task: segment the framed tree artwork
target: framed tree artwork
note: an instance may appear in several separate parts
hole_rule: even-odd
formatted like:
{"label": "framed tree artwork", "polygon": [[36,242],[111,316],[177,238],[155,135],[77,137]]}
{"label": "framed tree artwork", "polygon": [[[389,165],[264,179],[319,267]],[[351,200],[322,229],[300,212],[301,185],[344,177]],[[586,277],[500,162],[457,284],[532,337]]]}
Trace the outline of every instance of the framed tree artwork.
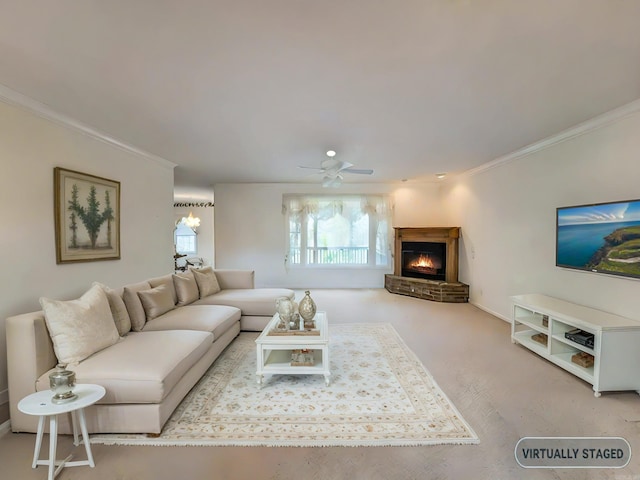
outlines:
{"label": "framed tree artwork", "polygon": [[57,167],[54,170],[54,197],[55,219],[56,258],[57,264],[68,263],[120,259],[120,182]]}

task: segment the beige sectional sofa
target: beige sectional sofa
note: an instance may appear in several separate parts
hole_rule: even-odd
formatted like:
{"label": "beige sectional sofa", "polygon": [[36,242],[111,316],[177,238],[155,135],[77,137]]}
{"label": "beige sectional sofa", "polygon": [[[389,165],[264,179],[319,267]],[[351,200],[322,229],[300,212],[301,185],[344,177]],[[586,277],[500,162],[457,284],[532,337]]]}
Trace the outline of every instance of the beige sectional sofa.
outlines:
{"label": "beige sectional sofa", "polygon": [[[15,432],[37,432],[37,418],[23,414],[17,408],[18,401],[32,392],[49,389],[48,375],[62,359],[70,360],[68,368],[76,372],[76,383],[95,383],[106,387],[106,396],[85,412],[89,431],[95,433],[159,433],[173,411],[225,348],[243,330],[261,331],[275,312],[275,300],[280,297],[294,298],[293,290],[276,288],[254,288],[254,272],[246,270],[223,270],[204,269],[178,275],[168,274],[114,290],[96,283],[81,299],[67,302],[41,299],[43,310],[7,318],[6,327],[11,428]],[[84,316],[77,334],[69,333],[67,317],[74,315],[78,308]],[[60,419],[60,433],[71,433],[69,419]],[[98,342],[94,349],[75,344],[78,337],[87,343]],[[101,323],[93,326],[94,317],[102,317]],[[91,310],[82,310],[88,302]]]}

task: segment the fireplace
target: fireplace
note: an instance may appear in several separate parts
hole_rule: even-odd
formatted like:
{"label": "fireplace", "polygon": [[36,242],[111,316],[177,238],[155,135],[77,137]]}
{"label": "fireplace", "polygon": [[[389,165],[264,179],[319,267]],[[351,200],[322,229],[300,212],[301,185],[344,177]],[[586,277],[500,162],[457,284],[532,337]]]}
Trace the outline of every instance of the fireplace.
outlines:
{"label": "fireplace", "polygon": [[401,228],[397,227],[395,231],[394,264],[394,275],[385,275],[385,288],[390,292],[434,301],[455,303],[468,302],[469,286],[458,281],[458,249],[459,227],[415,227]]}
{"label": "fireplace", "polygon": [[403,242],[401,252],[401,276],[434,280],[445,280],[446,254],[446,244],[435,242]]}
{"label": "fireplace", "polygon": [[[452,282],[458,282],[458,249],[459,227],[417,227],[415,228],[395,228],[395,242],[394,275],[398,276]],[[432,263],[436,263],[435,272],[424,269],[407,269],[407,257],[421,256],[429,258]]]}

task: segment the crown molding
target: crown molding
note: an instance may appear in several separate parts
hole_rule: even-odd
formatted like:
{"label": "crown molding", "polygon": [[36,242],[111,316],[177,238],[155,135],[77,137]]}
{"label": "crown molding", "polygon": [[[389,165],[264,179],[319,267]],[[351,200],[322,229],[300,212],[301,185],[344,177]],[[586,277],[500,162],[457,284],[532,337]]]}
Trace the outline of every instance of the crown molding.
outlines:
{"label": "crown molding", "polygon": [[0,101],[15,106],[25,109],[41,117],[75,131],[138,156],[154,162],[168,169],[176,168],[176,164],[161,157],[145,151],[126,143],[70,117],[56,111],[44,104],[25,95],[15,91],[4,85],[0,84]]}
{"label": "crown molding", "polygon": [[640,99],[639,99],[602,114],[570,128],[539,141],[526,146],[520,149],[479,166],[461,173],[459,177],[473,176],[491,169],[505,164],[571,139],[598,129],[616,122],[627,116],[640,112]]}

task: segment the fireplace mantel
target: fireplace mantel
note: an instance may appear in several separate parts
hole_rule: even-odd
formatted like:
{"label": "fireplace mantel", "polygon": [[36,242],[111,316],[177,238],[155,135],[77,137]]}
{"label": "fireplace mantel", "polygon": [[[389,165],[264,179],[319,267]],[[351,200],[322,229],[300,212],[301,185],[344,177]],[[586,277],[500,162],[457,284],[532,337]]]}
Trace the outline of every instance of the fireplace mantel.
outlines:
{"label": "fireplace mantel", "polygon": [[446,258],[446,276],[445,281],[448,283],[454,283],[458,282],[458,241],[460,234],[460,227],[394,227],[395,235],[394,276],[401,276],[402,267],[401,260],[402,242],[422,242],[445,243],[447,251]]}

